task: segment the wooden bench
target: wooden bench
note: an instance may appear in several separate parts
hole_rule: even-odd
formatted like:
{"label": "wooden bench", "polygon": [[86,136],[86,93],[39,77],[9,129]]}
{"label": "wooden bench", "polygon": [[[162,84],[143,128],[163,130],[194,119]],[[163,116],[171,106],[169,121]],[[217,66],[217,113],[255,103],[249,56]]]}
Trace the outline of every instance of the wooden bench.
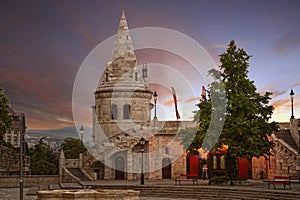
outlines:
{"label": "wooden bench", "polygon": [[268,183],[268,190],[270,187],[270,185],[273,185],[275,189],[276,189],[275,185],[277,184],[285,186],[284,187],[284,191],[286,187],[286,185],[289,186],[290,191],[291,189],[291,176],[274,176],[274,179],[270,179],[266,180],[263,181]]}
{"label": "wooden bench", "polygon": [[180,174],[180,176],[176,177],[175,180],[175,185],[177,185],[177,181],[178,182],[180,186],[180,182],[182,181],[192,181],[194,186],[196,182],[197,186],[198,184],[198,178],[197,174]]}

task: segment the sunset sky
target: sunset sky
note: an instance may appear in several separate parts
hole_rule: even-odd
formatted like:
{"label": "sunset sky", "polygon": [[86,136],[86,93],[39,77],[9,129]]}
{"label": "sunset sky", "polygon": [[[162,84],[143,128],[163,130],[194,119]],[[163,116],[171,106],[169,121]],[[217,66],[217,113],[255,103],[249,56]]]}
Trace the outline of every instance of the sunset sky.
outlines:
{"label": "sunset sky", "polygon": [[[70,0],[37,1],[30,0],[24,1],[2,0],[0,8],[0,86],[4,88],[14,110],[25,114],[28,129],[54,129],[73,125],[72,102],[72,95],[75,78],[84,60],[93,49],[103,41],[117,33],[122,7],[126,9],[126,16],[130,29],[145,27],[161,27],[180,32],[188,36],[203,46],[214,61],[218,65],[218,55],[225,51],[227,45],[231,40],[235,40],[239,47],[245,49],[248,54],[253,56],[250,60],[249,76],[255,83],[259,92],[269,91],[273,93],[271,104],[275,107],[273,120],[280,122],[289,121],[290,114],[290,101],[289,92],[293,88],[295,94],[295,118],[300,117],[300,7],[300,0],[254,0],[250,1],[232,0],[212,0],[208,1],[194,0],[154,0],[150,1],[142,0],[94,0],[82,1]],[[137,50],[138,63],[161,63],[179,71],[185,79],[193,78],[192,67],[174,55],[164,52],[147,50]],[[178,95],[183,92],[181,87],[175,87],[178,96],[183,120],[188,120],[192,117],[191,111],[198,109],[194,106],[199,100],[203,80],[191,81],[192,87],[195,91],[195,95]],[[162,87],[154,83],[150,85],[152,90],[157,90],[159,94],[158,104],[160,109],[165,109],[164,114],[158,112],[158,119],[176,120],[170,87]],[[86,121],[79,122],[90,126],[92,104],[94,100],[89,98],[88,106],[83,111]],[[163,78],[159,71],[159,67],[149,65],[149,76]],[[185,104],[189,106],[188,112],[184,113],[185,109]]]}

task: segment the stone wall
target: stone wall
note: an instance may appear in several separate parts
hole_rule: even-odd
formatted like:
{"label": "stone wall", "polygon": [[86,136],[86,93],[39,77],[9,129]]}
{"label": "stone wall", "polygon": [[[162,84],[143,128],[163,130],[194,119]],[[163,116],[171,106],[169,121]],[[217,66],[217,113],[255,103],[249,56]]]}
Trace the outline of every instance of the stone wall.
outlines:
{"label": "stone wall", "polygon": [[[14,150],[4,146],[0,146],[0,176],[3,175],[18,175],[20,172],[20,154],[18,153]],[[29,156],[25,156],[24,158],[23,169],[23,173],[29,175],[30,173],[30,167],[29,169],[30,163],[30,158]]]}
{"label": "stone wall", "polygon": [[[41,185],[42,184],[58,184],[59,182],[59,175],[45,176],[47,175],[30,175],[28,176],[24,176],[23,181],[24,179],[24,187],[37,187]],[[0,176],[0,188],[15,188],[20,186],[20,177],[18,176]]]}
{"label": "stone wall", "polygon": [[68,199],[70,200],[74,199],[91,200],[117,200],[115,199],[122,200],[139,200],[140,192],[141,191],[127,190],[55,190],[53,191],[38,191],[37,194],[37,199],[40,200],[64,200]]}

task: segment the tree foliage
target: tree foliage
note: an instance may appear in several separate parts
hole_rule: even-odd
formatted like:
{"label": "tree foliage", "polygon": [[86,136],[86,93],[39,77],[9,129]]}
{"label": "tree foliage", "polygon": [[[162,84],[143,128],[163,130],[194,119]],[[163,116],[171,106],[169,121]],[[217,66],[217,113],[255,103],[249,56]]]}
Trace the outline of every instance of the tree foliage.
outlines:
{"label": "tree foliage", "polygon": [[82,143],[80,139],[72,138],[66,138],[61,146],[61,149],[63,149],[65,156],[66,159],[78,159],[80,153],[86,151],[86,149]]}
{"label": "tree foliage", "polygon": [[11,125],[11,121],[12,121],[10,116],[9,115],[9,109],[8,100],[4,93],[4,89],[0,87],[0,140],[3,140],[3,136],[4,134]]}
{"label": "tree foliage", "polygon": [[29,149],[31,174],[35,175],[54,175],[58,174],[58,155],[53,152],[49,146],[42,140],[45,138],[41,138],[43,139],[40,139],[39,143],[34,146],[33,148]]}
{"label": "tree foliage", "polygon": [[[274,145],[268,138],[272,132],[277,130],[277,126],[275,122],[269,122],[273,113],[274,108],[269,104],[271,92],[267,92],[263,94],[258,93],[255,85],[253,81],[249,80],[248,75],[249,61],[250,57],[244,50],[237,47],[234,41],[231,41],[226,51],[220,55],[220,65],[219,70],[212,69],[209,73],[212,75],[215,81],[210,84],[209,89],[209,99],[198,104],[199,110],[197,114],[200,116],[196,136],[188,149],[190,151],[194,149],[198,149],[204,145],[204,139],[210,129],[217,121],[212,121],[214,110],[218,110],[218,103],[213,106],[212,96],[223,92],[219,87],[221,83],[226,93],[226,112],[224,112],[225,122],[217,143],[215,147],[219,147],[223,145],[228,145],[228,149],[225,156],[226,162],[226,174],[230,177],[237,177],[237,157],[248,157],[246,158],[259,157],[265,155],[270,155]],[[211,137],[218,135],[214,132]]]}

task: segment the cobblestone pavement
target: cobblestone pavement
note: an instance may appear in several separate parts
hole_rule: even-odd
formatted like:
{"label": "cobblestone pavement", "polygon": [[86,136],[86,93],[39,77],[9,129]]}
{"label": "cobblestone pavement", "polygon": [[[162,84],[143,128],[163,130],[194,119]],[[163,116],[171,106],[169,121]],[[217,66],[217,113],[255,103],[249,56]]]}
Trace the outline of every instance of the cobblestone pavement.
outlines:
{"label": "cobblestone pavement", "polygon": [[[18,188],[0,188],[0,200],[19,200],[20,198],[20,189]],[[26,194],[29,189],[30,188],[24,188],[24,191],[23,200],[35,200],[37,197],[34,195],[26,195]]]}

